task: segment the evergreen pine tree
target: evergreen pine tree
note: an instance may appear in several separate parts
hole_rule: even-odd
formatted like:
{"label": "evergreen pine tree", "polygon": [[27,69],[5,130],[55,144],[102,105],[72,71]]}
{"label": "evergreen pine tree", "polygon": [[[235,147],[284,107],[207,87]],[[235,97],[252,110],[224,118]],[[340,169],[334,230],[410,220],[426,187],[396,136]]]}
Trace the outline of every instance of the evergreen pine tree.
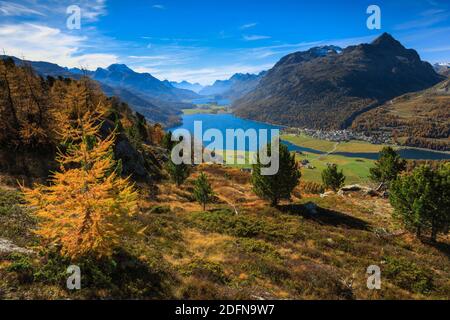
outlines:
{"label": "evergreen pine tree", "polygon": [[330,189],[334,191],[338,191],[344,184],[346,179],[344,174],[342,170],[338,172],[338,166],[335,164],[328,164],[326,169],[324,169],[321,176],[322,176],[322,181],[325,188]]}
{"label": "evergreen pine tree", "polygon": [[196,200],[203,206],[203,210],[205,211],[206,209],[206,204],[211,203],[214,197],[214,193],[206,175],[207,174],[201,173],[200,175],[194,183],[194,189],[193,193]]}
{"label": "evergreen pine tree", "polygon": [[181,186],[189,176],[190,172],[190,170],[189,166],[183,163],[179,164],[175,164],[170,158],[166,164],[166,169],[170,176],[172,180],[177,186]]}
{"label": "evergreen pine tree", "polygon": [[370,176],[373,181],[378,182],[389,185],[392,181],[394,181],[400,173],[406,169],[406,161],[402,159],[398,153],[394,149],[390,147],[385,147],[380,153],[379,160],[375,162],[375,167],[370,169]]}
{"label": "evergreen pine tree", "polygon": [[422,166],[415,169],[411,174],[403,176],[392,182],[390,193],[390,201],[394,209],[394,217],[399,218],[408,229],[414,230],[419,238],[425,230],[431,231],[431,240],[436,241],[438,233],[447,233],[450,225],[450,211],[448,210],[450,203],[450,164],[446,164],[435,171],[428,166]]}
{"label": "evergreen pine tree", "polygon": [[[279,152],[279,171],[274,175],[262,175],[261,170],[263,167],[258,156],[257,163],[253,167],[252,179],[253,189],[256,195],[263,199],[270,201],[271,206],[275,206],[283,199],[290,199],[292,191],[299,183],[301,177],[301,173],[295,160],[295,155],[291,155],[286,146],[280,143]],[[270,154],[271,145],[266,146]]]}

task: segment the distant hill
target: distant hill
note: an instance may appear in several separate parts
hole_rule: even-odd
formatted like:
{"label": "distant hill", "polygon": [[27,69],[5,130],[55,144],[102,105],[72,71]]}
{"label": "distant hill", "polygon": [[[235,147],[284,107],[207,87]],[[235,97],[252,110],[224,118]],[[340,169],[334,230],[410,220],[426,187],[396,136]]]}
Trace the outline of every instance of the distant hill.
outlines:
{"label": "distant hill", "polygon": [[191,83],[187,81],[177,82],[173,81],[169,83],[176,88],[188,90],[198,93],[205,87],[198,83]]}
{"label": "distant hill", "polygon": [[406,145],[411,146],[450,151],[450,80],[448,79],[435,86],[420,92],[406,94],[392,100],[380,107],[370,111],[356,118],[353,124],[353,129],[372,134],[380,132],[388,132],[400,143]]}
{"label": "distant hill", "polygon": [[204,87],[199,93],[202,95],[211,96],[217,96],[224,99],[228,99],[232,101],[238,99],[254,89],[259,83],[262,78],[266,72],[262,72],[259,74],[246,74],[238,73],[233,75],[230,79],[226,80],[217,80],[213,85]]}
{"label": "distant hill", "polygon": [[246,118],[292,126],[328,129],[348,128],[357,116],[393,98],[408,92],[418,91],[431,87],[444,79],[438,75],[430,64],[422,61],[415,50],[407,49],[390,35],[385,33],[370,44],[351,46],[341,51],[336,47],[321,47],[291,54],[283,58],[265,75],[256,89],[234,103],[235,115]]}

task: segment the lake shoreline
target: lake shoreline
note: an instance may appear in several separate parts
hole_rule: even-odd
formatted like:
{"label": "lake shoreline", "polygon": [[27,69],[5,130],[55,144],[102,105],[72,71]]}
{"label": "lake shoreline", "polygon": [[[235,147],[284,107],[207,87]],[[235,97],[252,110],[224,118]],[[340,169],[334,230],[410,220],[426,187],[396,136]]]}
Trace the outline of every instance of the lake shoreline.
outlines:
{"label": "lake shoreline", "polygon": [[[183,128],[193,132],[191,124],[196,121],[203,121],[209,124],[209,126],[211,121],[222,126],[227,123],[230,125],[225,129],[242,129],[246,130],[254,127],[253,124],[257,124],[256,129],[278,129],[282,130],[289,127],[248,119],[237,117],[231,113],[197,113],[195,114],[182,114],[182,124],[178,126],[165,129],[168,131],[172,131],[178,128]],[[404,159],[410,160],[450,160],[450,152],[433,150],[429,149],[413,147],[391,145],[387,144],[384,146],[390,146],[404,154],[412,154]],[[360,154],[360,158],[372,160],[376,159],[377,152],[367,152],[364,150],[363,143],[368,143],[367,141],[353,140],[349,142],[362,143],[361,148],[363,149],[350,152],[344,151],[335,151],[330,153],[339,156],[357,158]],[[326,154],[327,152],[308,147],[304,147],[286,139],[281,139],[287,144],[293,146],[291,151],[304,151],[319,154]],[[372,144],[370,145],[383,146],[385,144]],[[209,129],[207,125],[204,129],[205,130]],[[216,119],[214,118],[226,117],[221,119]],[[187,117],[189,120],[187,125],[186,121]],[[427,155],[421,156],[420,154],[424,153]],[[322,140],[324,141],[333,142],[335,141]],[[217,128],[220,130],[225,128]],[[241,125],[235,125],[239,123]]]}

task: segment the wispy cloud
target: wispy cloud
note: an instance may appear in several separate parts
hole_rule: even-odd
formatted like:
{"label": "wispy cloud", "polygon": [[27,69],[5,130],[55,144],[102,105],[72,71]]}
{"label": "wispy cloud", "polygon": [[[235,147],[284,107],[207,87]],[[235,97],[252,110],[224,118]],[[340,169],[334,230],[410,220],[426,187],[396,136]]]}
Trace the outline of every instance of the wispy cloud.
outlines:
{"label": "wispy cloud", "polygon": [[101,16],[107,15],[107,0],[78,0],[74,2],[73,0],[49,0],[45,1],[29,0],[21,0],[19,1],[0,1],[0,15],[19,16],[31,15],[33,14],[37,16],[45,16],[46,20],[42,23],[50,24],[55,21],[59,21],[60,18],[66,16],[66,11],[69,6],[74,5],[80,6],[83,22],[97,22]]}
{"label": "wispy cloud", "polygon": [[155,9],[164,10],[165,8],[165,6],[161,4],[156,4],[151,7]]}
{"label": "wispy cloud", "polygon": [[11,2],[4,1],[0,1],[0,15],[5,16],[18,16],[37,15],[44,16],[44,14],[38,11],[26,6],[19,4]]}
{"label": "wispy cloud", "polygon": [[30,60],[39,61],[49,61],[63,66],[72,67],[84,67],[88,69],[99,67],[105,67],[118,61],[117,56],[112,54],[96,53],[88,53],[84,50],[85,46],[86,37],[75,36],[67,34],[58,29],[41,25],[25,23],[23,24],[6,24],[0,25],[0,49],[5,51],[8,55],[12,55]]}
{"label": "wispy cloud", "polygon": [[450,13],[443,9],[434,8],[424,11],[420,14],[420,18],[396,25],[394,29],[399,31],[431,27],[441,22],[446,21],[450,17]]}
{"label": "wispy cloud", "polygon": [[240,27],[241,30],[249,29],[254,27],[257,26],[257,23],[247,23],[249,24],[245,24],[241,26]]}
{"label": "wispy cloud", "polygon": [[82,17],[89,19],[91,21],[97,21],[98,18],[107,14],[107,11],[106,0],[96,0],[92,1],[87,1],[83,3],[82,4]]}
{"label": "wispy cloud", "polygon": [[437,47],[427,48],[420,50],[423,52],[429,53],[444,52],[450,52],[450,46],[440,46],[442,47]]}
{"label": "wispy cloud", "polygon": [[260,40],[269,39],[271,38],[271,36],[261,35],[244,35],[243,38],[246,41],[256,41]]}

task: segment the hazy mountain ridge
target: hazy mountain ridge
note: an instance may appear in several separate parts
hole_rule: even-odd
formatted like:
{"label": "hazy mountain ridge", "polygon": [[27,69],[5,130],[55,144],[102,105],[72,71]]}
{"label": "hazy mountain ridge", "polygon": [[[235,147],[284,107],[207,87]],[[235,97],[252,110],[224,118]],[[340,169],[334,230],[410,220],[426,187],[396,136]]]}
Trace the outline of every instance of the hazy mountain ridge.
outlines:
{"label": "hazy mountain ridge", "polygon": [[421,61],[419,56],[415,50],[407,49],[391,36],[385,33],[370,44],[363,44],[348,47],[341,52],[331,48],[323,55],[324,50],[313,48],[304,52],[298,52],[285,56],[267,73],[255,90],[235,102],[234,106],[236,115],[245,118],[292,126],[328,129],[347,128],[357,116],[391,99],[406,93],[422,90],[434,85],[443,80],[443,77],[437,74],[429,63]]}
{"label": "hazy mountain ridge", "polygon": [[198,83],[191,83],[187,81],[175,82],[177,81],[170,81],[169,83],[174,87],[179,89],[183,89],[192,91],[198,94],[198,93],[205,87]]}
{"label": "hazy mountain ridge", "polygon": [[172,86],[154,77],[148,73],[139,73],[134,71],[124,64],[114,64],[105,69],[99,67],[92,75],[93,79],[97,80],[110,85],[117,86],[135,91],[141,92],[151,97],[152,97],[168,101],[178,101],[197,98],[197,94],[189,90],[179,89]]}
{"label": "hazy mountain ridge", "polygon": [[202,95],[211,96],[217,96],[224,99],[228,99],[232,101],[236,100],[255,89],[259,83],[266,73],[266,70],[258,74],[242,73],[237,73],[233,75],[230,79],[226,80],[218,80],[212,85],[204,87],[199,93]]}

